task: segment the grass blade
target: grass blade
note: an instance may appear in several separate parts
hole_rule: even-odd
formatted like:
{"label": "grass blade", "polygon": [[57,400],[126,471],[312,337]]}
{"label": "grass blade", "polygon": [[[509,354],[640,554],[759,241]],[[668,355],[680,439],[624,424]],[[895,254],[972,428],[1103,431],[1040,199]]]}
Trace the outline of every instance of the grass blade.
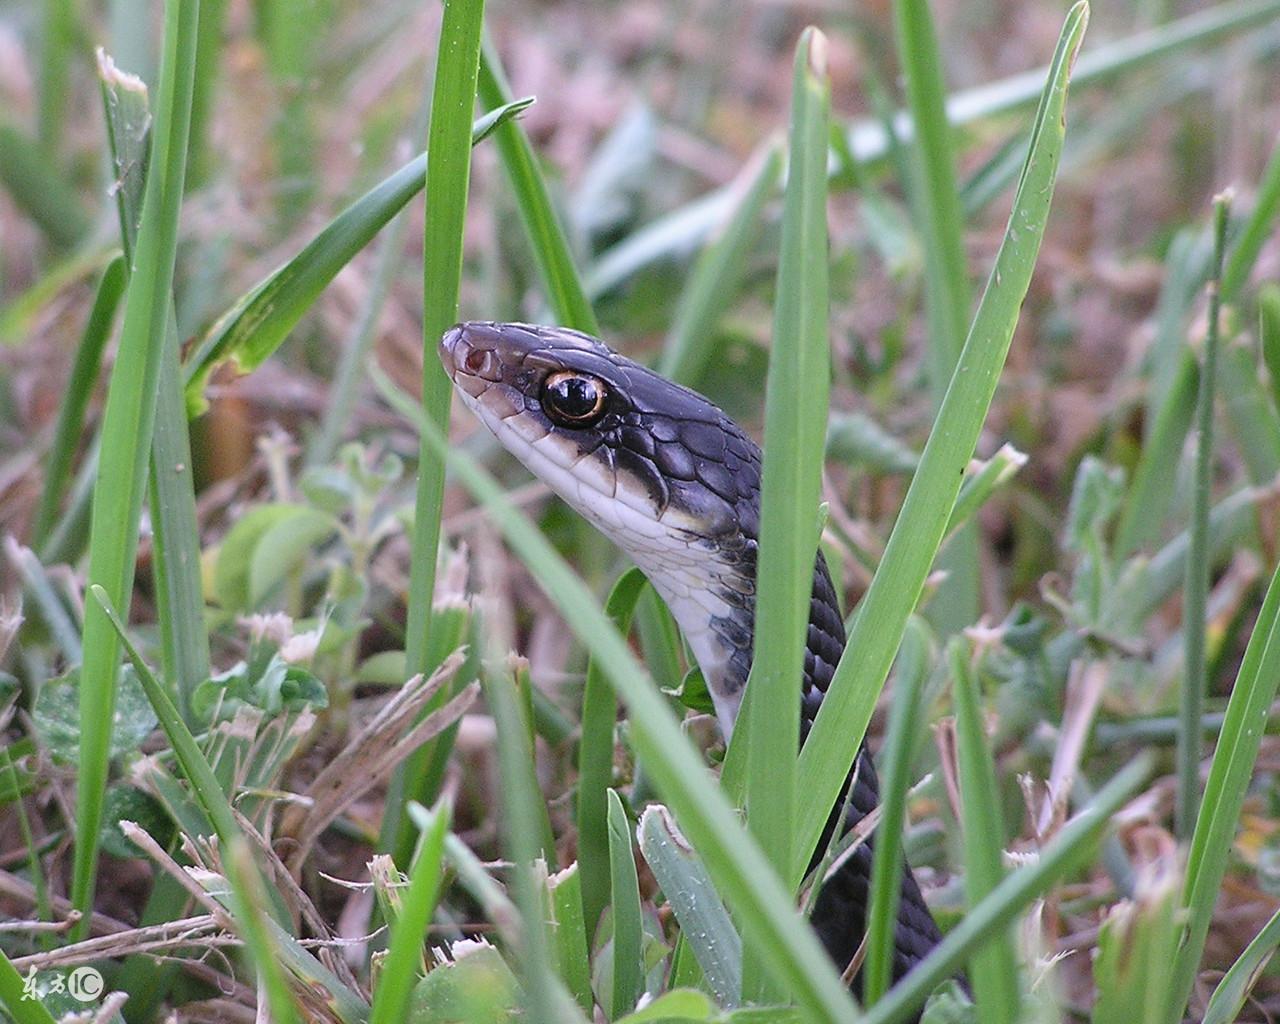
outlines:
{"label": "grass blade", "polygon": [[260,1004],[264,990],[272,1024],[294,1024],[301,1019],[281,965],[281,956],[262,908],[268,905],[267,895],[246,840],[237,834],[223,850],[222,863],[230,889],[230,901],[234,919],[257,971]]}
{"label": "grass blade", "polygon": [[904,866],[902,841],[906,816],[906,801],[911,763],[918,744],[924,687],[929,675],[929,632],[924,624],[914,619],[908,623],[897,662],[898,667],[884,748],[878,760],[883,770],[881,789],[881,818],[877,828],[869,898],[870,907],[866,931],[866,956],[862,980],[864,1005],[871,1006],[889,989]]}
{"label": "grass blade", "polygon": [[1202,1024],[1231,1024],[1239,1019],[1242,1008],[1253,986],[1270,961],[1280,943],[1280,911],[1273,915],[1223,976],[1214,991],[1206,1008]]}
{"label": "grass blade", "polygon": [[391,1024],[404,1020],[410,997],[422,960],[423,941],[440,895],[445,840],[451,820],[451,806],[445,799],[433,810],[429,824],[422,829],[417,851],[409,871],[410,881],[404,896],[401,911],[392,924],[387,956],[374,994],[369,1024]]}
{"label": "grass blade", "polygon": [[1280,684],[1280,570],[1273,576],[1244,655],[1229,701],[1203,794],[1190,849],[1183,903],[1188,916],[1164,1019],[1171,1023],[1180,1019],[1193,986],[1222,879],[1225,872],[1244,797],[1250,783],[1262,735],[1260,726]]}
{"label": "grass blade", "polygon": [[[424,189],[428,160],[424,154],[410,161],[342,211],[300,252],[241,297],[215,323],[197,345],[186,365],[188,404],[200,409],[204,383],[217,365],[231,359],[241,372],[251,372],[274,353],[333,278],[417,193]],[[503,122],[534,102],[528,97],[485,115],[471,125],[471,145],[478,143]]]}
{"label": "grass blade", "polygon": [[696,388],[712,355],[716,325],[739,285],[759,235],[765,206],[776,190],[782,166],[780,147],[770,145],[754,171],[744,195],[725,227],[722,236],[706,247],[694,266],[688,283],[684,288],[657,368],[665,377]]}
{"label": "grass blade", "polygon": [[1272,236],[1272,226],[1280,206],[1280,140],[1278,140],[1263,173],[1253,210],[1235,241],[1231,256],[1222,273],[1220,291],[1222,302],[1229,303],[1235,301],[1241,288],[1247,280],[1267,239]]}
{"label": "grass blade", "polygon": [[[89,581],[102,587],[111,606],[127,607],[132,590],[143,491],[154,423],[159,371],[169,309],[186,159],[198,4],[168,0],[159,99],[151,162],[134,265],[127,294],[119,352],[113,373],[104,415],[99,472],[94,495]],[[93,900],[99,827],[106,779],[119,658],[119,640],[102,607],[96,601],[86,607],[83,641],[85,658],[81,679],[81,743],[72,900],[84,916],[75,935],[85,936]]]}
{"label": "grass blade", "polygon": [[1066,19],[1031,137],[1027,162],[1018,186],[1009,223],[961,357],[871,587],[863,601],[844,654],[800,758],[800,776],[806,779],[810,795],[800,815],[792,879],[801,877],[831,807],[835,804],[880,690],[951,515],[965,467],[971,457],[1007,351],[1045,229],[1065,129],[1064,110],[1071,65],[1081,43],[1088,18],[1087,3],[1075,4]]}
{"label": "grass blade", "polygon": [[637,874],[632,847],[630,827],[624,807],[616,791],[611,789],[608,793],[608,833],[609,837],[613,918],[611,1017],[616,1018],[633,1010],[644,990],[644,980],[641,947],[643,932]]}
{"label": "grass blade", "polygon": [[[794,57],[789,158],[772,345],[767,385],[757,574],[769,586],[757,587],[756,636],[768,642],[756,643],[745,699],[755,710],[745,715],[748,824],[768,858],[784,878],[791,862],[800,710],[795,683],[802,676],[818,535],[817,520],[830,381],[827,215],[826,197],[830,85],[827,73],[827,39],[812,27],[802,34]],[[743,998],[755,1002],[783,1002],[788,994],[769,985],[770,975],[753,968],[762,958],[753,943],[746,944]]]}
{"label": "grass blade", "polygon": [[1211,499],[1213,464],[1213,425],[1222,277],[1226,231],[1230,202],[1229,197],[1220,196],[1214,202],[1214,255],[1209,297],[1209,320],[1199,387],[1196,460],[1192,518],[1190,526],[1186,581],[1183,608],[1184,666],[1180,705],[1180,727],[1177,746],[1176,834],[1185,842],[1193,831],[1199,804],[1199,770],[1202,746],[1200,722],[1203,715],[1207,672],[1206,657],[1206,611],[1210,572],[1209,555],[1209,514]]}
{"label": "grass blade", "polygon": [[[551,307],[559,323],[592,334],[600,334],[596,318],[574,263],[564,230],[557,216],[531,146],[521,126],[513,120],[507,120],[495,131],[495,141],[514,193],[521,219]],[[511,91],[492,43],[486,39],[482,48],[478,87],[481,101],[488,106],[501,106],[510,102]]]}
{"label": "grass blade", "polygon": [[108,265],[99,282],[94,301],[79,342],[65,397],[59,412],[54,438],[46,462],[44,489],[31,526],[31,546],[39,551],[51,532],[65,491],[84,421],[84,414],[98,377],[102,354],[110,337],[117,307],[125,285],[127,270],[123,256],[117,255]]}
{"label": "grass blade", "polygon": [[16,1024],[54,1024],[54,1018],[38,998],[25,997],[24,988],[25,980],[4,952],[0,950],[0,1003],[12,1016]]}
{"label": "grass blade", "polygon": [[721,1006],[731,1010],[740,1004],[742,989],[742,942],[704,866],[679,832],[667,809],[661,805],[650,804],[642,814],[637,832],[642,853],[680,925],[681,934]]}
{"label": "grass blade", "polygon": [[[577,806],[578,851],[584,921],[588,937],[594,936],[602,912],[610,899],[609,789],[613,780],[614,735],[617,713],[617,701],[597,658],[592,657],[588,665],[581,715],[581,736],[578,755],[578,783]],[[620,577],[607,598],[605,612],[623,636],[627,635],[635,608],[648,582],[638,568],[632,568]]]}
{"label": "grass blade", "polygon": [[[1005,874],[1002,864],[1005,833],[993,757],[982,721],[977,679],[969,660],[969,642],[957,637],[948,652],[953,678],[963,822],[966,903],[972,909],[998,887]],[[977,1012],[984,1024],[1012,1024],[1019,1019],[1021,999],[1018,982],[1017,961],[1012,935],[1008,928],[974,954],[970,969]]]}

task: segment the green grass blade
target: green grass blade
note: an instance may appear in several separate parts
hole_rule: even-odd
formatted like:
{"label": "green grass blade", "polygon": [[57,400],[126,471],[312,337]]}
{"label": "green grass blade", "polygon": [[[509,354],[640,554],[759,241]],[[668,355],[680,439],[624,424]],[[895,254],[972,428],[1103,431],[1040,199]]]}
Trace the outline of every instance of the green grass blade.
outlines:
{"label": "green grass blade", "polygon": [[[424,241],[423,326],[424,352],[422,399],[426,415],[447,431],[452,393],[451,385],[434,351],[443,332],[457,320],[463,249],[463,232],[470,178],[472,125],[483,20],[483,0],[445,0],[437,60],[427,152]],[[406,622],[406,662],[408,673],[428,672],[427,655],[430,636],[444,485],[444,461],[425,441],[420,449],[411,554],[410,591]]]}
{"label": "green grass blade", "polygon": [[451,807],[445,799],[433,810],[430,823],[421,833],[417,851],[409,871],[410,881],[404,896],[401,911],[393,923],[387,953],[374,995],[369,1024],[392,1024],[404,1020],[411,992],[417,979],[422,960],[423,943],[440,895],[445,840],[451,820]]}
{"label": "green grass blade", "polygon": [[0,122],[0,185],[6,189],[16,204],[43,233],[52,245],[60,249],[68,249],[84,238],[90,227],[89,218],[82,208],[74,188],[63,179],[42,148],[11,123]]}
{"label": "green grass blade", "polygon": [[946,108],[946,89],[942,76],[943,62],[927,0],[896,0],[894,7],[895,37],[906,90],[908,106],[914,127],[912,201],[921,230],[925,269],[930,377],[938,402],[944,393],[963,345],[972,300],[963,242],[963,222]]}
{"label": "green grass blade", "polygon": [[1199,771],[1202,747],[1200,721],[1203,715],[1207,672],[1206,657],[1206,613],[1210,573],[1209,554],[1209,520],[1213,471],[1213,420],[1219,340],[1220,285],[1222,278],[1226,232],[1230,201],[1228,197],[1219,197],[1214,203],[1214,252],[1209,300],[1209,320],[1199,387],[1197,434],[1193,503],[1183,608],[1184,666],[1179,715],[1181,723],[1177,747],[1176,834],[1185,842],[1193,831],[1199,804]]}
{"label": "green grass blade", "polygon": [[863,969],[863,1005],[873,1006],[889,989],[904,865],[902,844],[911,764],[920,736],[923,692],[930,668],[929,630],[915,618],[908,623],[897,662],[897,675],[884,747],[878,759],[882,769],[881,794],[881,818],[877,828],[869,898],[870,907],[866,932],[866,958]]}
{"label": "green grass blade", "polygon": [[1111,816],[1136,792],[1151,773],[1152,758],[1144,754],[1131,761],[1042,849],[1036,861],[1009,874],[979,905],[970,910],[935,949],[861,1019],[864,1024],[898,1024],[912,1019],[931,991],[941,982],[954,975],[982,944],[1009,927],[1020,911],[1045,892],[1082,857],[1082,853],[1106,827]]}
{"label": "green grass blade", "polygon": [[[502,124],[495,133],[495,142],[514,193],[521,219],[550,305],[559,323],[592,334],[600,334],[594,312],[574,263],[564,230],[557,216],[532,148],[522,127],[513,119]],[[479,82],[479,95],[484,105],[497,106],[509,103],[511,91],[492,43],[487,38],[482,46]]]}
{"label": "green grass blade", "polygon": [[[334,277],[424,186],[428,160],[424,154],[408,162],[341,212],[299,253],[238,299],[202,338],[186,365],[188,404],[200,408],[202,387],[215,366],[229,359],[244,373],[253,370],[273,354]],[[529,106],[533,100],[525,98],[477,119],[471,127],[471,145],[480,141],[501,122]]]}
{"label": "green grass blade", "polygon": [[540,838],[544,802],[538,790],[529,735],[519,709],[513,679],[508,675],[485,674],[483,678],[484,694],[496,727],[506,851],[513,865],[513,885],[521,917],[520,966],[531,1020],[579,1020],[581,1016],[554,974],[545,922],[542,888],[535,882],[535,862],[541,857]]}
{"label": "green grass blade", "polygon": [[24,988],[25,980],[4,952],[0,950],[0,1003],[8,1012],[17,1024],[54,1024],[54,1018],[38,999],[24,998]]}
{"label": "green grass blade", "polygon": [[547,885],[553,935],[557,956],[556,961],[559,974],[584,1013],[591,1014],[595,1005],[591,982],[591,967],[588,950],[589,946],[583,919],[583,902],[579,864],[573,864],[547,879]]}
{"label": "green grass blade", "polygon": [[616,1018],[633,1010],[644,989],[644,980],[641,947],[643,932],[637,874],[632,847],[630,824],[620,798],[614,789],[608,790],[608,833],[609,837],[613,918],[611,1017]]}
{"label": "green grass blade", "polygon": [[745,274],[748,261],[759,238],[765,206],[775,193],[782,167],[782,155],[778,146],[770,145],[765,151],[741,200],[720,237],[707,247],[694,265],[688,284],[683,290],[657,368],[665,377],[696,388],[713,352],[716,326]]}
{"label": "green grass blade", "polygon": [[[174,692],[185,720],[190,718],[190,694],[211,674],[200,570],[199,526],[197,521],[188,420],[183,395],[176,316],[170,296],[159,374],[155,423],[152,441],[149,502],[154,533],[154,577],[164,679]],[[134,77],[120,73],[101,52],[98,61],[110,151],[117,178],[116,200],[122,244],[126,259],[132,264],[142,215],[151,118],[146,90]]]}
{"label": "green grass blade", "polygon": [[766,966],[794,993],[800,1004],[832,1021],[853,1020],[853,1005],[813,934],[794,912],[788,892],[717,789],[663,697],[657,693],[627,645],[583,583],[526,517],[514,509],[492,478],[448,448],[448,442],[431,421],[415,411],[415,403],[396,398],[392,392],[387,396],[399,410],[417,418],[424,437],[448,459],[450,469],[487,510],[515,553],[531,569],[579,639],[603,665],[608,681],[628,707],[632,738],[637,751],[667,803],[674,809],[682,830],[700,852],[719,889],[749,935],[768,956]]}
{"label": "green grass blade", "polygon": [[1183,903],[1188,915],[1184,941],[1179,951],[1174,981],[1166,1007],[1165,1021],[1178,1021],[1193,987],[1219,890],[1231,852],[1244,797],[1251,781],[1263,730],[1259,727],[1280,685],[1280,570],[1273,576],[1244,655],[1229,701],[1203,794],[1190,849]]}
{"label": "green grass blade", "polygon": [[1116,529],[1114,548],[1117,558],[1123,558],[1157,541],[1172,501],[1178,466],[1195,412],[1199,370],[1196,360],[1189,350],[1184,350],[1178,362],[1178,368],[1160,405],[1153,417],[1154,426],[1145,442]]}
{"label": "green grass blade", "polygon": [[242,835],[230,803],[212,767],[168,695],[128,636],[125,624],[120,618],[104,587],[95,584],[90,586],[90,595],[125,650],[136,671],[141,685],[172,748],[183,773],[190,783],[197,802],[204,811],[222,843],[228,846]]}
{"label": "green grass blade", "polygon": [[213,163],[209,142],[211,114],[216,94],[220,58],[224,51],[223,32],[228,6],[227,0],[201,0],[191,121],[191,135],[188,154],[188,185],[196,188],[208,181]]}
{"label": "green grass blade", "polygon": [[1006,355],[1046,224],[1065,128],[1064,111],[1071,64],[1087,24],[1088,6],[1078,2],[1067,16],[1045,90],[1006,233],[959,362],[873,582],[861,606],[847,646],[800,759],[800,777],[805,778],[809,797],[800,815],[792,879],[800,878],[820,835],[830,807],[835,804],[902,635],[951,516],[965,468],[972,455]]}
{"label": "green grass blade", "polygon": [[257,971],[259,1002],[265,994],[272,1024],[294,1024],[301,1020],[282,967],[280,953],[263,908],[268,905],[267,894],[247,842],[242,836],[236,835],[222,850],[222,864],[230,889],[230,901],[235,922]]}
{"label": "green grass blade", "polygon": [[[131,596],[141,507],[156,406],[158,377],[169,309],[186,159],[198,3],[166,2],[163,59],[151,162],[134,265],[126,298],[121,338],[104,414],[99,472],[94,494],[88,581],[102,586],[111,606],[127,607]],[[75,934],[84,936],[92,907],[102,802],[106,781],[119,658],[119,640],[102,607],[95,602],[87,605],[83,637],[85,659],[81,677],[81,741],[72,901],[85,916]]]}
{"label": "green grass blade", "polygon": [[1263,246],[1273,233],[1273,225],[1280,206],[1280,140],[1278,140],[1263,173],[1252,212],[1234,243],[1231,255],[1222,273],[1220,290],[1222,302],[1229,303],[1235,301],[1255,264]]}
{"label": "green grass blade", "polygon": [[[580,871],[584,922],[589,938],[594,936],[601,914],[610,899],[610,852],[608,818],[608,793],[613,781],[614,736],[617,713],[617,699],[597,658],[592,657],[588,665],[581,715],[581,736],[578,755],[578,788],[577,799],[578,861]],[[647,583],[639,569],[631,568],[620,577],[607,598],[605,611],[623,636],[628,633],[632,616]]]}
{"label": "green grass blade", "polygon": [[[800,707],[796,697],[796,680],[802,677],[818,534],[817,522],[830,380],[830,363],[826,189],[830,98],[826,37],[811,27],[802,34],[794,57],[789,158],[772,345],[767,384],[757,576],[770,584],[756,589],[756,636],[768,641],[756,644],[746,698],[755,710],[745,716],[748,823],[766,855],[784,878],[791,862]],[[769,984],[773,979],[755,968],[761,952],[748,942],[744,967],[744,999],[755,1002],[783,1002],[789,994]]]}
{"label": "green grass blade", "polygon": [[65,491],[84,422],[85,411],[97,380],[102,354],[110,337],[117,307],[125,285],[127,270],[123,256],[117,255],[106,268],[99,282],[93,304],[77,347],[75,359],[59,413],[53,441],[45,465],[44,488],[31,527],[31,547],[41,549],[52,529]]}
{"label": "green grass blade", "polygon": [[1101,925],[1093,965],[1093,972],[1097,994],[1091,1019],[1094,1024],[1159,1024],[1164,1008],[1156,995],[1169,990],[1179,931],[1178,916],[1179,880],[1174,872],[1167,871],[1161,876],[1145,879],[1134,899],[1121,901],[1110,908]]}
{"label": "green grass blade", "polygon": [[[686,954],[691,952],[721,1006],[732,1010],[740,1004],[742,989],[742,942],[703,864],[678,831],[667,809],[661,805],[650,804],[641,815],[638,836],[642,853],[679,923]],[[673,977],[670,987],[679,987]]]}
{"label": "green grass blade", "polygon": [[1239,1019],[1245,1002],[1252,988],[1270,961],[1280,943],[1280,910],[1268,921],[1226,972],[1218,984],[1208,1002],[1202,1024],[1232,1024]]}
{"label": "green grass blade", "polygon": [[1222,378],[1220,392],[1222,403],[1251,483],[1257,486],[1265,486],[1280,474],[1280,416],[1260,376],[1256,351],[1246,338],[1239,338],[1221,349],[1219,370]]}
{"label": "green grass blade", "polygon": [[[953,680],[963,824],[966,902],[971,911],[997,888],[1005,875],[1002,863],[1005,832],[993,756],[984,727],[976,675],[970,663],[970,644],[957,636],[948,651]],[[985,1024],[1012,1024],[1019,1019],[1020,997],[1016,953],[1010,929],[996,936],[972,958],[970,972],[978,1015]]]}

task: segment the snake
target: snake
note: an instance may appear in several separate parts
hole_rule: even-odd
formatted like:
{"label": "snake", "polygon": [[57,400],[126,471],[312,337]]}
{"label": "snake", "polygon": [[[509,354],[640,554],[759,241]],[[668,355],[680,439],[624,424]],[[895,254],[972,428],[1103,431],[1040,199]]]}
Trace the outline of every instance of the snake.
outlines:
{"label": "snake", "polygon": [[[454,326],[442,336],[438,355],[461,400],[515,458],[614,543],[640,568],[673,615],[704,677],[724,738],[731,737],[752,663],[762,452],[744,430],[707,398],[614,351],[596,337],[566,327],[471,320]],[[874,832],[827,872],[812,908],[811,925],[838,969],[850,973],[853,990],[861,994],[861,974],[855,965],[866,927]],[[816,552],[801,688],[801,744],[807,736],[845,647],[845,628],[829,568],[820,549]],[[940,932],[908,864],[903,871],[892,962],[893,980],[899,980],[939,944]],[[880,786],[865,743],[858,750],[843,799],[833,807],[819,851],[828,844],[844,808],[845,828],[853,828],[878,806]]]}

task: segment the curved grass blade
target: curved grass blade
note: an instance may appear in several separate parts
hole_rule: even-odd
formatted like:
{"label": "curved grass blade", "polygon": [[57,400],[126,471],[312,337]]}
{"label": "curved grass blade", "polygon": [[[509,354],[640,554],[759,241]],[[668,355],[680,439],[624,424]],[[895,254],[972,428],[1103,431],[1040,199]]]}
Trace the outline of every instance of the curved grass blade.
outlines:
{"label": "curved grass blade", "polygon": [[[186,161],[198,4],[168,0],[157,115],[141,225],[126,301],[118,355],[111,379],[102,428],[102,445],[93,503],[89,582],[101,585],[110,605],[127,608],[133,585],[140,515],[156,409],[159,371],[169,312]],[[87,934],[95,884],[98,842],[119,664],[119,639],[102,606],[95,601],[86,607],[83,641],[85,659],[81,676],[81,739],[72,901],[84,916],[75,933],[80,939]]]}
{"label": "curved grass blade", "polygon": [[912,1019],[936,985],[955,974],[981,945],[1009,926],[1019,913],[1079,861],[1083,852],[1106,826],[1110,818],[1137,790],[1150,775],[1153,759],[1147,752],[1127,764],[1040,852],[1038,860],[1007,875],[983,901],[971,909],[934,950],[862,1018],[862,1024],[896,1024]]}
{"label": "curved grass blade", "polygon": [[1242,1008],[1251,990],[1280,945],[1280,911],[1273,915],[1226,972],[1215,989],[1206,1008],[1202,1024],[1231,1024],[1239,1019]]}
{"label": "curved grass blade", "polygon": [[[242,372],[250,372],[271,356],[339,271],[424,187],[428,162],[425,154],[413,159],[362,196],[331,221],[306,247],[235,302],[206,333],[185,365],[188,405],[198,410],[204,406],[201,393],[208,376],[218,364],[231,359]],[[514,117],[535,101],[528,96],[492,111],[471,124],[471,146],[478,143],[505,121]]]}
{"label": "curved grass blade", "polygon": [[54,1018],[39,1000],[27,997],[24,988],[25,980],[4,952],[0,949],[0,1003],[12,1016],[16,1024],[54,1024]]}
{"label": "curved grass blade", "polygon": [[872,585],[862,603],[843,657],[800,757],[800,776],[806,779],[809,797],[800,815],[791,880],[800,879],[831,807],[835,804],[885,678],[950,518],[968,461],[972,455],[1010,343],[1046,225],[1065,129],[1064,113],[1070,70],[1088,22],[1088,5],[1081,0],[1067,15],[1032,133],[1027,161],[1018,185],[1008,226],[969,335]]}

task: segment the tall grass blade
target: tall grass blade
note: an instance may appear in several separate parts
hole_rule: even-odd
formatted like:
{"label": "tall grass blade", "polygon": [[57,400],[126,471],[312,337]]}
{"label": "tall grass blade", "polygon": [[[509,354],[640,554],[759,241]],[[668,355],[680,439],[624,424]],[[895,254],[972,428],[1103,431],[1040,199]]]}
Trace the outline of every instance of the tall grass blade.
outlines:
{"label": "tall grass blade", "polygon": [[1280,206],[1280,139],[1277,139],[1259,185],[1254,207],[1234,243],[1231,255],[1222,273],[1220,289],[1221,299],[1224,303],[1234,302],[1250,274],[1265,243],[1273,234],[1273,225]]}
{"label": "tall grass blade", "polygon": [[[94,494],[88,582],[102,586],[111,606],[127,608],[131,597],[143,491],[154,423],[158,380],[171,292],[185,168],[198,11],[198,3],[167,0],[161,80],[152,154],[135,259],[126,300],[119,352],[112,376],[104,416],[98,478]],[[75,934],[85,935],[94,894],[98,840],[119,660],[119,640],[103,609],[95,601],[86,607],[83,641],[85,659],[81,676],[81,738],[72,901],[85,916]]]}
{"label": "tall grass blade", "polygon": [[[483,19],[483,0],[445,0],[431,103],[431,115],[426,160],[426,201],[424,231],[423,330],[424,349],[422,399],[426,416],[447,431],[452,394],[451,385],[434,353],[439,337],[457,319],[463,251],[463,232],[470,178],[472,126]],[[410,588],[406,621],[406,672],[431,672],[434,597],[444,485],[445,462],[424,439],[420,447],[411,547]],[[401,809],[392,802],[383,810],[394,822],[400,815]],[[406,792],[414,792],[419,780],[405,776]],[[428,714],[448,697],[442,693],[425,710]]]}
{"label": "tall grass blade", "polygon": [[1019,182],[1006,232],[964,348],[875,577],[863,602],[844,654],[800,758],[800,776],[806,779],[808,799],[800,814],[791,879],[801,878],[831,808],[835,804],[904,630],[949,521],[967,463],[971,457],[1008,348],[1044,232],[1065,130],[1065,102],[1072,61],[1080,46],[1088,18],[1088,5],[1082,2],[1073,6],[1066,19],[1031,136],[1027,162]]}
{"label": "tall grass blade", "polygon": [[[746,764],[748,824],[764,852],[784,878],[793,857],[796,751],[799,744],[799,703],[796,699],[796,680],[802,677],[818,534],[817,520],[830,381],[827,215],[826,198],[830,85],[827,70],[827,39],[811,27],[802,34],[794,57],[789,156],[773,334],[767,385],[757,575],[769,585],[757,587],[755,618],[756,642],[745,700],[754,710],[744,715],[747,745]],[[753,943],[747,943],[744,999],[755,1002],[783,1002],[788,994],[771,986],[768,974],[753,968],[762,958]]]}
{"label": "tall grass blade", "polygon": [[26,213],[54,247],[63,250],[69,249],[84,238],[90,228],[90,222],[73,187],[65,181],[42,148],[14,125],[0,119],[0,185],[7,190],[17,206]]}
{"label": "tall grass blade", "polygon": [[1231,852],[1244,798],[1250,783],[1263,731],[1261,727],[1280,682],[1280,570],[1273,576],[1236,677],[1202,797],[1189,854],[1183,904],[1187,914],[1183,942],[1179,950],[1173,984],[1166,1005],[1165,1020],[1172,1024],[1180,1019],[1193,986],[1221,884]]}
{"label": "tall grass blade", "polygon": [[1183,608],[1184,665],[1179,714],[1181,724],[1177,747],[1176,834],[1185,842],[1191,835],[1199,808],[1199,769],[1202,745],[1200,721],[1203,716],[1207,670],[1206,659],[1206,609],[1210,575],[1209,552],[1209,521],[1213,468],[1213,420],[1219,341],[1219,319],[1225,244],[1230,198],[1222,195],[1214,203],[1214,254],[1209,296],[1209,319],[1198,397],[1197,441],[1192,515]]}

